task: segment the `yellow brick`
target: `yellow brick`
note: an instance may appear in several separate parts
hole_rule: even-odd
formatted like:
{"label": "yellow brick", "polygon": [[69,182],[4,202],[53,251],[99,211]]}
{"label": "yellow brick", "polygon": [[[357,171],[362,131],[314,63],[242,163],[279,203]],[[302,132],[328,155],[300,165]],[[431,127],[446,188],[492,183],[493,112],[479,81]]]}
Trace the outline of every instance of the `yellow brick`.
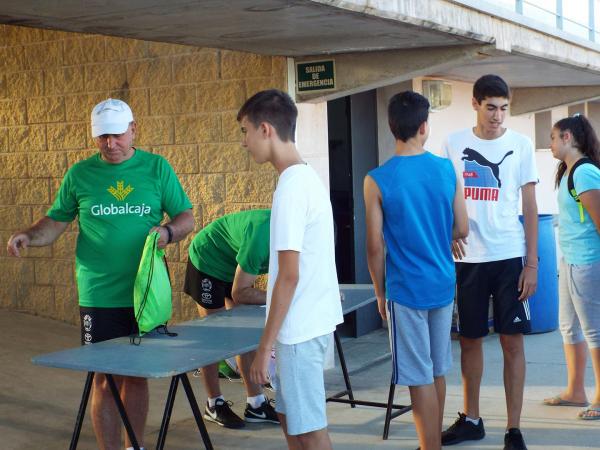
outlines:
{"label": "yellow brick", "polygon": [[3,45],[14,45],[37,42],[44,40],[44,30],[37,28],[24,27],[9,25],[2,25],[0,31],[0,35],[2,39]]}
{"label": "yellow brick", "polygon": [[[84,87],[84,76],[83,67],[64,67],[45,71],[45,91],[46,95],[65,94],[72,94],[83,91]],[[27,96],[34,96],[40,94],[33,94]]]}
{"label": "yellow brick", "polygon": [[6,78],[7,96],[14,98],[19,98],[39,96],[42,95],[44,82],[43,81],[43,71],[27,71],[25,72],[19,72],[7,74]]}
{"label": "yellow brick", "polygon": [[167,245],[165,253],[166,257],[170,264],[171,261],[177,262],[180,261],[179,254],[179,246],[177,245]]}
{"label": "yellow brick", "polygon": [[50,30],[43,29],[42,31],[43,35],[43,39],[41,40],[50,41],[70,39],[78,35],[77,33],[67,32],[66,31]]}
{"label": "yellow brick", "polygon": [[53,284],[54,285],[69,285],[73,284],[74,278],[74,273],[73,264],[70,260],[52,259],[39,259],[35,261],[35,283],[45,285]]}
{"label": "yellow brick", "polygon": [[188,195],[193,204],[217,204],[223,202],[225,198],[225,177],[221,174],[199,175],[190,175],[183,174],[179,176],[179,178],[184,190]]}
{"label": "yellow brick", "polygon": [[76,163],[83,160],[88,158],[98,153],[98,149],[86,149],[88,150],[75,151],[71,151],[66,153],[67,159],[67,166],[70,167]]}
{"label": "yellow brick", "polygon": [[271,209],[271,203],[228,203],[225,205],[225,209],[224,213],[227,214],[244,211],[250,210],[261,209]]}
{"label": "yellow brick", "polygon": [[0,71],[5,72],[11,72],[23,70],[23,46],[16,46],[14,47],[0,47]]}
{"label": "yellow brick", "polygon": [[8,180],[0,179],[0,204],[6,205],[10,205],[14,204],[15,198],[15,189],[13,180]]}
{"label": "yellow brick", "polygon": [[78,301],[78,293],[75,285],[70,285],[68,286],[54,286],[55,312],[52,317],[75,325],[79,325],[80,319]]}
{"label": "yellow brick", "polygon": [[147,55],[148,42],[132,39],[113,37],[106,37],[106,59],[110,61],[119,60],[128,60],[145,58]]}
{"label": "yellow brick", "polygon": [[51,124],[47,125],[47,135],[48,149],[51,150],[78,149],[85,147],[86,141],[86,130],[89,124],[81,122],[83,123],[69,124]]}
{"label": "yellow brick", "polygon": [[226,175],[226,198],[228,202],[267,203],[271,201],[276,179],[275,174],[266,172],[248,172],[244,173],[235,173]]}
{"label": "yellow brick", "polygon": [[207,225],[225,214],[224,207],[222,203],[220,204],[211,204],[203,206],[203,209],[202,213],[203,217],[203,227],[207,226]]}
{"label": "yellow brick", "polygon": [[164,144],[173,144],[173,121],[171,117],[149,118],[144,118],[137,119],[137,130],[135,140],[140,146],[144,146]]}
{"label": "yellow brick", "polygon": [[113,90],[119,90],[124,88],[127,83],[127,79],[125,65],[122,63],[116,63],[108,64],[105,63],[101,64],[85,65],[85,90],[88,91]]}
{"label": "yellow brick", "polygon": [[148,42],[148,56],[153,57],[168,56],[184,54],[201,51],[201,48],[197,47],[184,45],[174,44],[159,42]]}
{"label": "yellow brick", "polygon": [[66,231],[52,245],[53,255],[55,258],[71,260],[74,256],[76,247],[78,233]]}
{"label": "yellow brick", "polygon": [[197,110],[200,112],[208,112],[228,110],[233,110],[237,111],[243,104],[246,98],[246,92],[244,84],[245,83],[235,81],[231,82],[223,82],[203,83],[198,86],[197,95]]}
{"label": "yellow brick", "polygon": [[2,168],[0,171],[0,178],[5,178],[9,179],[13,178],[26,177],[27,175],[27,170],[26,155],[18,153],[5,153],[0,155],[0,167]]}
{"label": "yellow brick", "polygon": [[191,113],[195,112],[196,100],[196,90],[194,86],[179,86],[177,87],[157,88],[151,89],[149,93],[150,99],[150,114],[155,115],[180,114]]}
{"label": "yellow brick", "polygon": [[207,51],[181,56],[175,57],[173,61],[173,74],[175,83],[187,83],[211,81],[217,79],[217,51]]}
{"label": "yellow brick", "polygon": [[68,39],[64,41],[64,57],[65,65],[80,65],[90,63],[98,63],[106,60],[105,55],[105,38],[101,36],[95,36],[91,37]]}
{"label": "yellow brick", "polygon": [[56,67],[63,65],[63,50],[61,41],[57,41],[53,42],[46,42],[27,45],[23,46],[23,68],[27,70],[32,69],[46,69]]}
{"label": "yellow brick", "polygon": [[127,63],[127,79],[131,88],[164,86],[172,83],[171,59],[152,59],[150,60],[139,61]]}
{"label": "yellow brick", "polygon": [[13,283],[4,282],[0,284],[0,307],[8,309],[14,309],[18,308],[17,286]]}
{"label": "yellow brick", "polygon": [[28,126],[14,127],[10,128],[8,133],[9,149],[13,152],[23,152],[42,151],[46,150],[46,130],[44,125],[32,125]]}
{"label": "yellow brick", "polygon": [[172,282],[172,286],[178,287],[183,286],[185,277],[186,265],[185,263],[173,261],[169,263],[169,271],[171,278]]}
{"label": "yellow brick", "polygon": [[30,177],[38,177],[42,178],[47,177],[60,177],[64,176],[67,167],[66,164],[66,157],[64,153],[60,152],[40,152],[36,153],[30,153],[27,155],[28,161],[28,172]]}
{"label": "yellow brick", "polygon": [[25,250],[23,256],[30,258],[52,258],[52,248],[48,246],[43,247],[30,247]]}
{"label": "yellow brick", "polygon": [[50,316],[55,309],[54,300],[54,290],[52,286],[43,286],[31,284],[19,284],[17,289],[18,293],[20,307],[29,311],[37,315],[46,316]]}
{"label": "yellow brick", "polygon": [[189,247],[191,243],[197,232],[196,230],[201,229],[202,225],[201,221],[196,220],[195,230],[189,234],[183,240],[179,241],[179,249],[180,261],[185,262],[188,260],[189,254]]}
{"label": "yellow brick", "polygon": [[199,172],[203,173],[218,172],[231,172],[244,171],[248,170],[248,152],[238,144],[232,143],[227,144],[201,144],[199,147]]}
{"label": "yellow brick", "polygon": [[253,77],[266,77],[271,75],[272,69],[272,57],[249,53],[245,53],[225,50],[221,54],[221,75],[223,79],[246,79],[251,73]]}
{"label": "yellow brick", "polygon": [[48,204],[50,200],[50,194],[48,179],[19,179],[13,181],[15,188],[15,204],[22,205]]}
{"label": "yellow brick", "polygon": [[288,70],[287,59],[286,57],[272,57],[272,75],[275,77],[281,77],[285,79],[287,75]]}
{"label": "yellow brick", "polygon": [[110,97],[123,100],[129,105],[132,110],[135,120],[140,117],[149,115],[149,111],[148,88],[141,88],[143,89],[119,90],[113,91],[109,93]]}
{"label": "yellow brick", "polygon": [[221,114],[222,128],[222,133],[221,140],[224,142],[234,142],[241,143],[242,135],[240,129],[240,125],[237,119],[237,111],[233,112],[226,112]]}
{"label": "yellow brick", "polygon": [[249,97],[260,91],[270,89],[277,89],[287,91],[285,77],[271,77],[269,78],[257,78],[249,79],[245,81],[247,95],[249,99]]}
{"label": "yellow brick", "polygon": [[183,145],[177,146],[161,147],[154,150],[153,152],[161,155],[166,158],[173,168],[178,173],[198,173],[199,171],[197,146],[193,145]]}
{"label": "yellow brick", "polygon": [[8,141],[8,129],[6,128],[0,128],[0,153],[9,152],[11,152],[11,149],[9,148]]}
{"label": "yellow brick", "polygon": [[20,99],[16,100],[6,100],[0,101],[0,126],[13,125],[21,125],[27,123],[26,116],[26,103],[24,99]]}
{"label": "yellow brick", "polygon": [[61,122],[65,120],[65,106],[63,97],[40,97],[36,98],[27,98],[27,111],[28,123],[57,122]]}
{"label": "yellow brick", "polygon": [[66,121],[71,122],[78,122],[82,121],[87,123],[89,127],[91,112],[94,106],[108,97],[105,93],[95,93],[93,94],[70,95],[65,97],[65,101]]}
{"label": "yellow brick", "polygon": [[[14,206],[0,206],[0,215],[3,219],[0,223],[0,229],[5,230],[14,231],[23,229],[32,224],[31,211],[30,207]],[[3,244],[7,243],[3,240]]]}
{"label": "yellow brick", "polygon": [[4,74],[0,74],[0,99],[5,99],[7,96],[8,95],[7,90],[7,86],[6,77]]}
{"label": "yellow brick", "polygon": [[5,280],[10,280],[14,283],[34,283],[34,264],[33,260],[10,257],[9,258],[0,258],[0,270]]}
{"label": "yellow brick", "polygon": [[204,115],[180,116],[175,118],[175,143],[191,143],[214,142],[218,142],[221,134],[219,116],[212,114],[202,114]]}

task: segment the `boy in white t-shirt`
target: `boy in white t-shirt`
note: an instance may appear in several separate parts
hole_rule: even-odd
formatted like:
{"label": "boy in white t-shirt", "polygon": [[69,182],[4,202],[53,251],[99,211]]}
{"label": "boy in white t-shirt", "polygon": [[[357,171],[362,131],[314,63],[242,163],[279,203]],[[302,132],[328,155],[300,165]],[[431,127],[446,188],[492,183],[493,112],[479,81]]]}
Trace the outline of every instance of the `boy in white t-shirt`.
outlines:
{"label": "boy in white t-shirt", "polygon": [[303,161],[294,143],[297,109],[292,99],[285,93],[277,90],[260,91],[245,102],[237,116],[243,135],[242,143],[258,164],[270,162],[280,175],[271,208],[269,278],[267,293],[267,318],[265,328],[250,371],[250,380],[261,385],[268,381],[268,365],[273,344],[276,350],[277,395],[276,407],[289,449],[331,450],[327,426],[323,372],[325,353],[335,326],[343,321],[335,263],[333,217],[328,193],[314,170]]}
{"label": "boy in white t-shirt", "polygon": [[[528,298],[534,294],[537,286],[537,209],[535,195],[535,186],[538,180],[533,146],[528,138],[502,126],[509,104],[510,91],[508,85],[497,75],[485,75],[474,83],[472,105],[477,114],[477,126],[451,134],[444,145],[445,154],[452,162],[458,175],[463,177],[470,232],[468,243],[460,239],[453,242],[453,252],[456,260],[457,298],[465,410],[451,427],[442,433],[442,445],[452,445],[467,440],[478,440],[485,436],[483,421],[479,414],[479,393],[483,368],[482,338],[488,333],[488,306],[491,294],[494,302],[494,329],[499,333],[504,359],[504,379],[507,407],[507,431],[504,438],[504,450],[527,450],[520,429],[520,418],[523,400],[525,369],[523,333],[530,331]],[[519,221],[519,200],[521,196],[524,226]]]}

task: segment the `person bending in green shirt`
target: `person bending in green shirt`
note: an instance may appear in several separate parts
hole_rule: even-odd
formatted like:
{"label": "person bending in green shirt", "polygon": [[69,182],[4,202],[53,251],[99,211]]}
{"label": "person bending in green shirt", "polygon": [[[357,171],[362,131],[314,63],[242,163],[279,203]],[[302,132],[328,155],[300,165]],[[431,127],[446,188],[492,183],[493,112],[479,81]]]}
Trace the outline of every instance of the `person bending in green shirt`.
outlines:
{"label": "person bending in green shirt", "polygon": [[[269,253],[269,243],[270,209],[237,212],[226,215],[209,224],[195,236],[189,248],[189,258],[186,273],[184,291],[197,302],[199,314],[202,317],[224,309],[230,309],[237,304],[265,305],[267,292],[253,287],[257,275],[268,273]],[[208,398],[204,418],[227,428],[240,428],[245,426],[245,422],[230,409],[231,402],[226,401],[221,392],[218,375],[218,364],[212,364],[201,369]],[[252,383],[247,375],[256,352],[250,352],[236,357],[246,389],[248,398],[244,416],[245,421],[279,423],[277,415],[269,399],[263,394],[261,385]]]}
{"label": "person bending in green shirt", "polygon": [[[107,99],[95,106],[91,114],[91,130],[98,153],[73,165],[65,175],[53,204],[47,214],[27,229],[13,234],[7,244],[8,254],[18,257],[24,248],[50,245],[64,232],[69,224],[77,218],[79,231],[75,262],[81,321],[81,343],[85,345],[128,335],[137,331],[133,303],[133,287],[145,240],[149,232],[158,231],[160,235],[159,247],[181,240],[194,229],[194,220],[191,210],[192,206],[175,173],[167,161],[160,156],[135,148],[133,144],[136,132],[136,125],[130,107],[121,100]],[[94,379],[92,390],[91,415],[98,445],[101,450],[117,450],[122,448],[121,433],[121,421],[105,376],[98,373]],[[139,444],[143,448],[145,422],[148,410],[148,386],[146,378],[113,376]],[[170,222],[160,226],[165,213],[169,216]],[[132,448],[128,437],[125,438],[126,447]]]}

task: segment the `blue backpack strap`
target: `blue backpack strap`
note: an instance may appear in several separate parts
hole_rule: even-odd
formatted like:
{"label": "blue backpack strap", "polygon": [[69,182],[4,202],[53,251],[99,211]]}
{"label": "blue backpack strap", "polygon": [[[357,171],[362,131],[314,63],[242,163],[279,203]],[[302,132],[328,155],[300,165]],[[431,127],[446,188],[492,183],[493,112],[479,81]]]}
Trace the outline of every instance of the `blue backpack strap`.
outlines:
{"label": "blue backpack strap", "polygon": [[574,173],[576,169],[580,166],[584,164],[592,164],[600,169],[600,166],[595,162],[589,158],[581,158],[574,164],[570,171],[568,175],[567,184],[568,192],[577,203],[579,208],[580,222],[583,223],[585,219],[584,216],[584,210],[583,206],[575,189],[574,184]]}

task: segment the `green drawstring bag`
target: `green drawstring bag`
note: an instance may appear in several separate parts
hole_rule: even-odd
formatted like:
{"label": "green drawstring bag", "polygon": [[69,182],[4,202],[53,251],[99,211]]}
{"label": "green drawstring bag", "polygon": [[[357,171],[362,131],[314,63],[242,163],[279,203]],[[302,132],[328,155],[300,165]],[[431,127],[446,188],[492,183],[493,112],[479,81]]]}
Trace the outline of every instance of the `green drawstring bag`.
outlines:
{"label": "green drawstring bag", "polygon": [[[177,335],[167,331],[166,324],[172,315],[172,294],[168,270],[164,256],[164,250],[157,247],[160,236],[158,232],[152,232],[146,239],[134,286],[134,306],[135,316],[139,331],[138,335],[139,339],[145,334],[159,327],[159,332],[170,335]],[[131,343],[136,343],[134,335]]]}

